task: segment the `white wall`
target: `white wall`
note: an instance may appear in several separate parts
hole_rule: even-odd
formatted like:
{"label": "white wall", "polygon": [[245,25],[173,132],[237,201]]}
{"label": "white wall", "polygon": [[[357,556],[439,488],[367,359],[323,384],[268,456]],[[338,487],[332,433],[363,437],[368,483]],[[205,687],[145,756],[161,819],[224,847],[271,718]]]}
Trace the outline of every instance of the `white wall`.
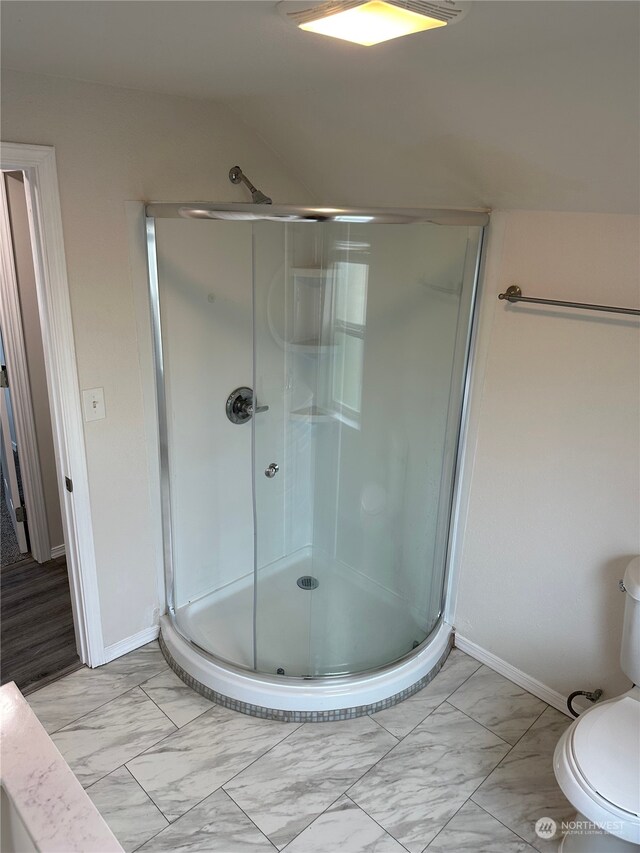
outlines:
{"label": "white wall", "polygon": [[492,220],[471,417],[469,456],[471,472],[466,531],[463,535],[455,622],[458,633],[558,692],[603,687],[609,696],[630,686],[618,663],[624,597],[617,587],[629,557],[639,553],[640,437],[639,335],[637,318],[501,303],[495,297],[509,285],[518,282],[525,295],[638,307],[640,258],[638,217],[621,215],[495,212]]}
{"label": "white wall", "polygon": [[146,363],[142,373],[139,352],[149,353],[148,337],[138,344],[127,240],[126,201],[147,199],[173,201],[190,199],[247,200],[243,188],[230,185],[226,174],[238,162],[259,186],[279,201],[309,203],[309,199],[273,154],[221,106],[206,102],[6,71],[2,75],[3,140],[55,146],[80,384],[81,388],[104,387],[107,418],[84,425],[105,645],[112,645],[151,626],[157,620],[159,556],[156,538],[157,524],[151,508],[150,478],[155,476],[156,460],[149,457],[142,394],[148,392]]}
{"label": "white wall", "polygon": [[48,532],[51,550],[65,545],[58,489],[50,410],[39,313],[25,193],[22,176],[8,173],[5,177],[12,235],[22,322],[37,443],[39,465],[44,497]]}

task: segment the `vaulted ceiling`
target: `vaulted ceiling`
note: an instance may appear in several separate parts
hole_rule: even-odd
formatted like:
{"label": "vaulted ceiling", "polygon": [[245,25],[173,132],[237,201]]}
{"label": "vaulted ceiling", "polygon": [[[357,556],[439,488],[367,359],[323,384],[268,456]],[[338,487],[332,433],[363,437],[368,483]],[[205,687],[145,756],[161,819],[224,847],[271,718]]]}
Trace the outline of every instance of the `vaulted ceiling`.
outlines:
{"label": "vaulted ceiling", "polygon": [[[225,102],[280,157],[320,202],[342,204],[417,206],[469,206],[623,212],[638,211],[640,192],[640,3],[591,0],[475,0],[461,23],[367,48],[299,31],[283,18],[272,0],[179,0],[123,2],[40,2],[14,0],[2,3],[2,65],[12,69]],[[253,180],[270,188],[262,175],[252,175]]]}

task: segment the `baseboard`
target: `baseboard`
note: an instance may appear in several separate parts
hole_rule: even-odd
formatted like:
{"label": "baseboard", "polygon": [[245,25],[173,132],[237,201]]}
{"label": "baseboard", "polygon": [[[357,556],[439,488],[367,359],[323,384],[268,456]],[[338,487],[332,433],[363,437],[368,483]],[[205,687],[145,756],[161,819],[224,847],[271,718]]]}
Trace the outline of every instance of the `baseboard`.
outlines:
{"label": "baseboard", "polygon": [[454,643],[457,648],[494,670],[530,693],[573,719],[567,710],[566,697],[528,675],[502,659],[469,640],[456,633]]}
{"label": "baseboard", "polygon": [[65,556],[66,552],[65,545],[64,544],[51,548],[51,560],[56,559],[60,557]]}
{"label": "baseboard", "polygon": [[103,663],[107,663],[158,638],[159,634],[159,625],[155,625],[139,632],[114,644],[104,647]]}

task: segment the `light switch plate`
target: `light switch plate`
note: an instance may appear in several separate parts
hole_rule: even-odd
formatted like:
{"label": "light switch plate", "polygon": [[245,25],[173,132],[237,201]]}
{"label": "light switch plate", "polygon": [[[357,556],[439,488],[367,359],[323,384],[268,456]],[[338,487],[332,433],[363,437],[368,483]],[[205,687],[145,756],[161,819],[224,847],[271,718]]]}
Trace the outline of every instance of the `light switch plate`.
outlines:
{"label": "light switch plate", "polygon": [[82,391],[82,402],[84,417],[86,422],[105,418],[106,413],[105,409],[104,392],[104,388],[87,389]]}

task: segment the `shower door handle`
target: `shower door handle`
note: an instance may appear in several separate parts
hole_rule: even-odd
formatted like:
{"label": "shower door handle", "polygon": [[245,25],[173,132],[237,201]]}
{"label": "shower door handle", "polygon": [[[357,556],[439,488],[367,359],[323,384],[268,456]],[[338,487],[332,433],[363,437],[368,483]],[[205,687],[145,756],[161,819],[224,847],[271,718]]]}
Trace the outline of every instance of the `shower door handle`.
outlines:
{"label": "shower door handle", "polygon": [[268,465],[264,472],[266,477],[271,479],[277,474],[279,470],[279,465],[274,462]]}

